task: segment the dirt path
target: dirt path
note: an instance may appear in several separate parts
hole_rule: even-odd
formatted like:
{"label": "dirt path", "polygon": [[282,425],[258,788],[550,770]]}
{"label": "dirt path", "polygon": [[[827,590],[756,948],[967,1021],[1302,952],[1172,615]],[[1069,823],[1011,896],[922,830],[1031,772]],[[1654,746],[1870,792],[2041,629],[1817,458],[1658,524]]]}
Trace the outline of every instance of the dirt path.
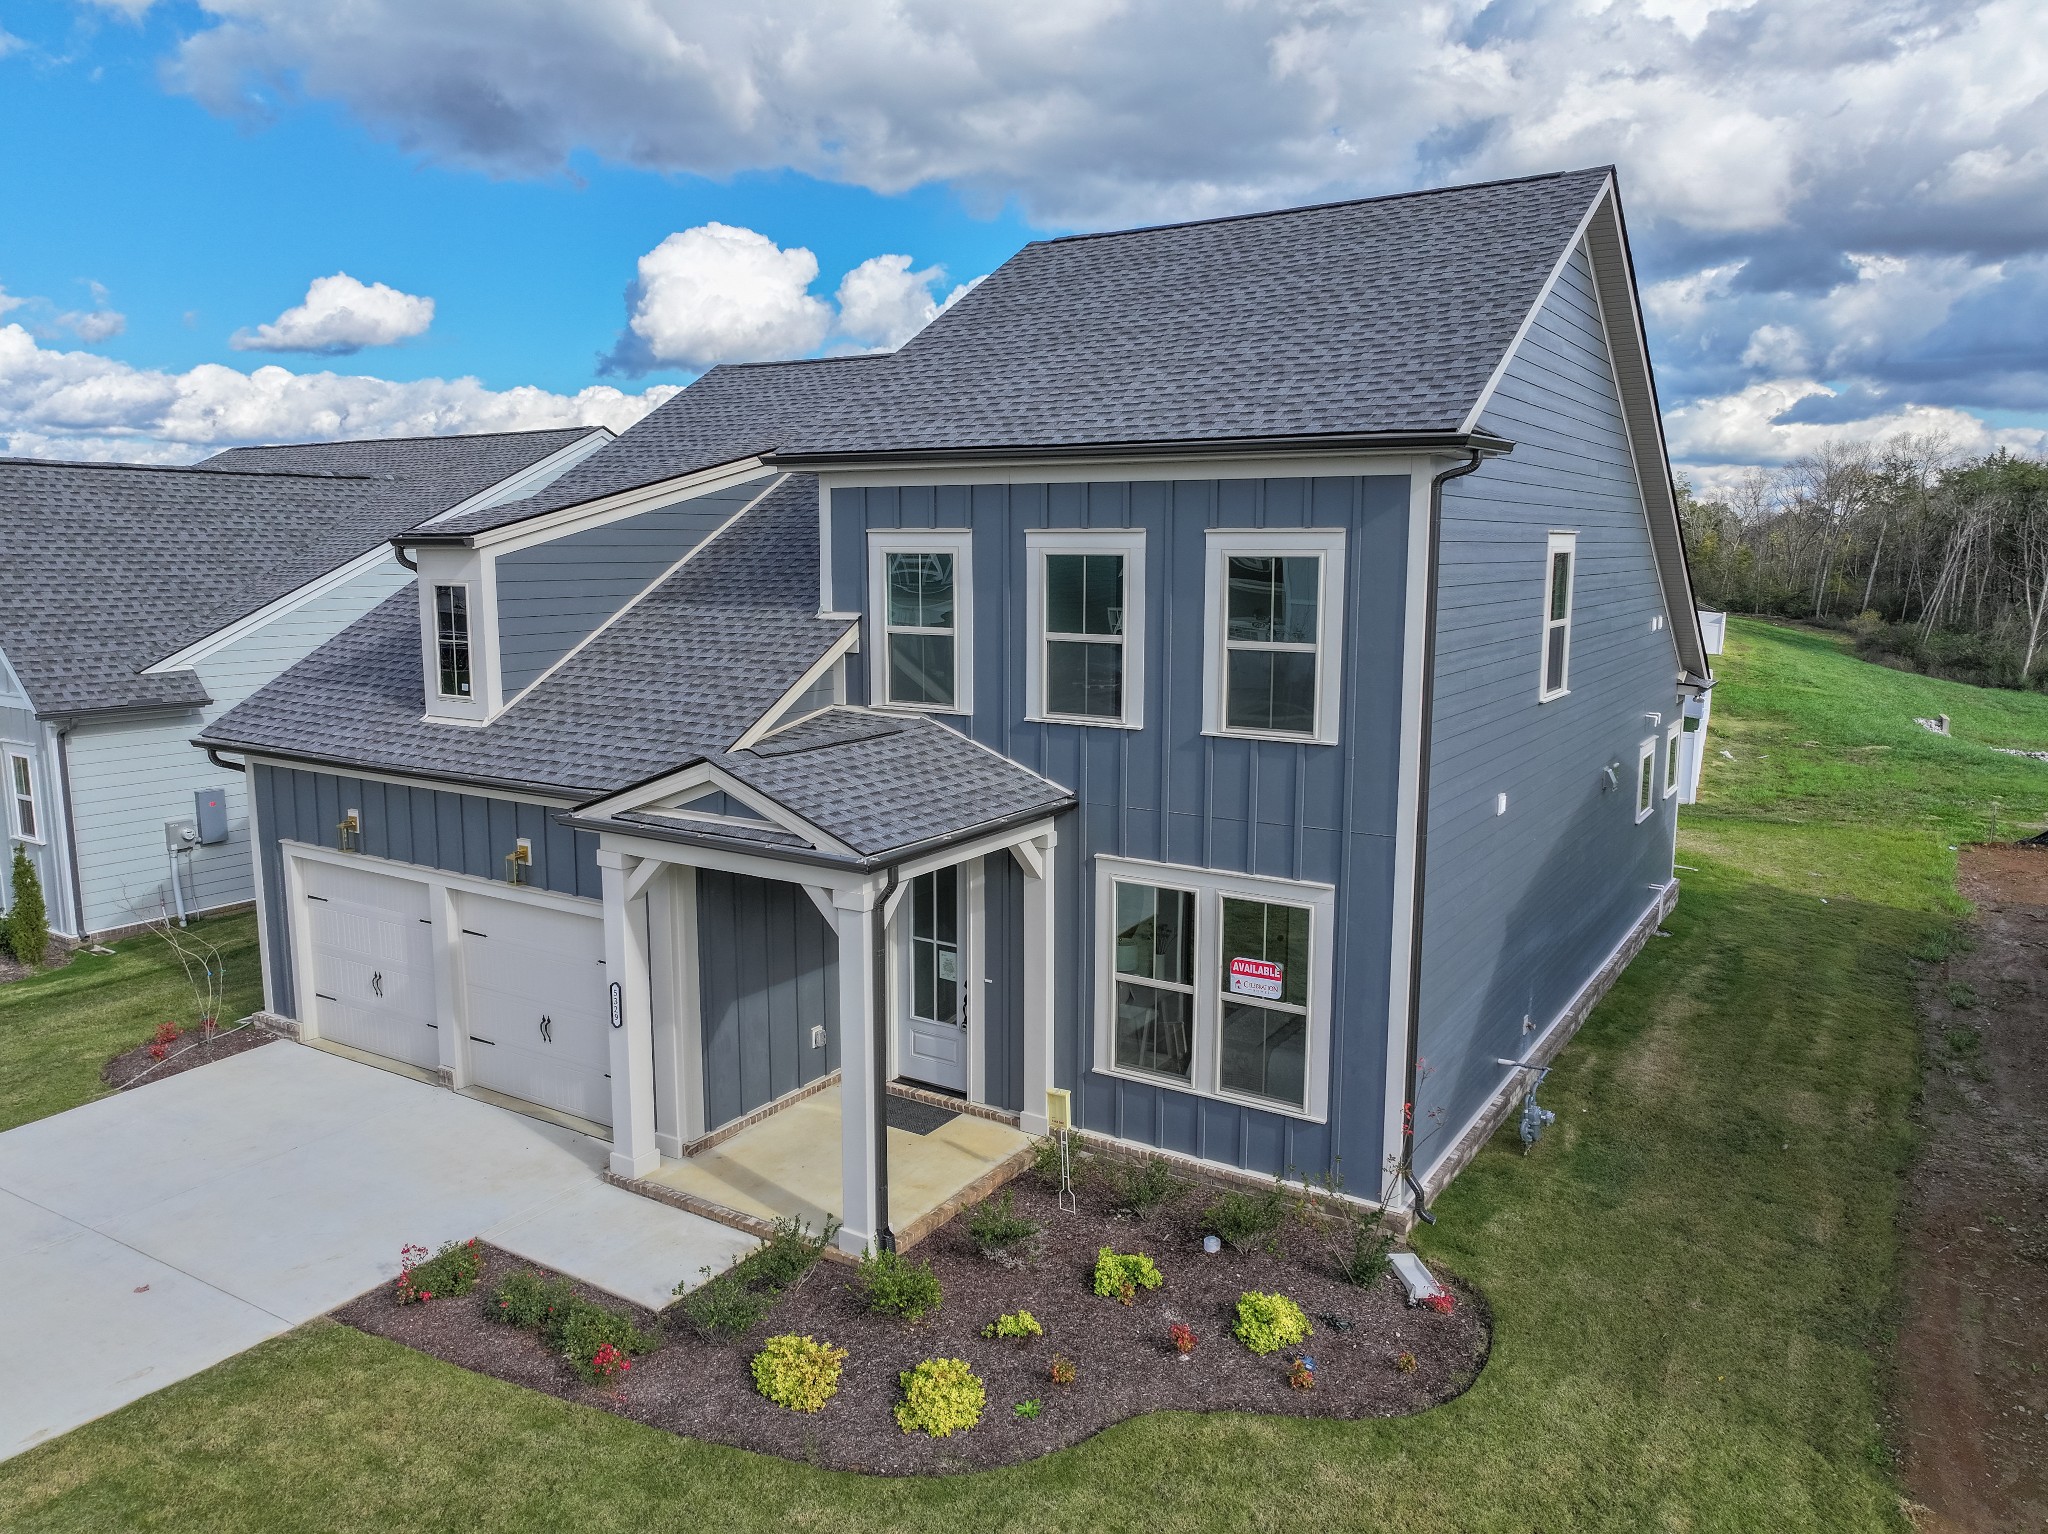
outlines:
{"label": "dirt path", "polygon": [[1958,883],[1978,909],[1973,948],[1930,968],[1924,984],[1927,1075],[1921,1116],[1926,1143],[1908,1195],[1905,1310],[1898,1346],[1897,1400],[1905,1486],[1918,1527],[1928,1532],[2048,1530],[2048,848],[2001,846],[1963,849]]}

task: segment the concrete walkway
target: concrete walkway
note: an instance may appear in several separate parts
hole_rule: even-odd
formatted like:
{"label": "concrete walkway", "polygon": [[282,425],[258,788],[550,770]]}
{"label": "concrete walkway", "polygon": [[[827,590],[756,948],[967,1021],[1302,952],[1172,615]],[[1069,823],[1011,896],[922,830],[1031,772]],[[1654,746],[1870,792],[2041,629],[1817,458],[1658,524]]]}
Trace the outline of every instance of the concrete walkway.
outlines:
{"label": "concrete walkway", "polygon": [[724,1267],[754,1243],[740,1232],[601,1183],[606,1146],[577,1133],[306,1047],[280,1042],[0,1134],[0,1287],[15,1309],[0,1334],[0,1458],[8,1457],[304,1322],[395,1276],[400,1245],[480,1237],[644,1306],[664,1304],[677,1281]]}

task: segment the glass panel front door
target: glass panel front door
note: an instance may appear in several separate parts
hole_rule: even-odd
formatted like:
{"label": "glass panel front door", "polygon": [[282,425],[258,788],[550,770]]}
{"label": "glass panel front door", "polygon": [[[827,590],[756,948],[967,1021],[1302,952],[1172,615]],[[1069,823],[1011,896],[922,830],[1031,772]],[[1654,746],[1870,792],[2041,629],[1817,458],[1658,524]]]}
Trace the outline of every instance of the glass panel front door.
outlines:
{"label": "glass panel front door", "polygon": [[966,1009],[963,1004],[963,973],[959,940],[960,898],[958,867],[945,867],[913,878],[904,902],[909,918],[905,976],[901,989],[904,1014],[899,1053],[899,1072],[903,1077],[954,1091],[967,1090]]}

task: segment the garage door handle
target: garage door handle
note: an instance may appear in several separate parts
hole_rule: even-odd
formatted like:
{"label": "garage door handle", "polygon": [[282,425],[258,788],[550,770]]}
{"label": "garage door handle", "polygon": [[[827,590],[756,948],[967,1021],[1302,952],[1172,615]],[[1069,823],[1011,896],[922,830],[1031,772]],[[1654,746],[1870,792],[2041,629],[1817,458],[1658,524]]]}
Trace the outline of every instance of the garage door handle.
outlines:
{"label": "garage door handle", "polygon": [[539,1025],[542,1038],[545,1042],[552,1043],[551,1031],[552,1025],[552,1020],[550,1016],[544,1014],[540,1019]]}
{"label": "garage door handle", "polygon": [[374,994],[380,998],[384,995],[383,986],[383,976],[381,972],[373,973],[372,985]]}
{"label": "garage door handle", "polygon": [[470,1035],[470,1039],[474,1042],[485,1044],[495,1048],[495,1041],[479,1037],[480,1036]]}

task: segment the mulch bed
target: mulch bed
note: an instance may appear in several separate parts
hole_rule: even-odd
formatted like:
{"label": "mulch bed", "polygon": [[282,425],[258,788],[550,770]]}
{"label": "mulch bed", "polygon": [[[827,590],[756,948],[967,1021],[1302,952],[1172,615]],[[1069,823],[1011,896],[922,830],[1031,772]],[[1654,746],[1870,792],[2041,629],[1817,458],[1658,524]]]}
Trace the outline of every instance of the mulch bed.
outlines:
{"label": "mulch bed", "polygon": [[196,1029],[188,1031],[170,1046],[161,1063],[150,1056],[151,1045],[144,1043],[111,1058],[102,1069],[101,1079],[118,1090],[152,1082],[274,1042],[277,1036],[265,1029],[251,1024],[205,1037]]}
{"label": "mulch bed", "polygon": [[[1045,1225],[1042,1253],[1034,1265],[1010,1270],[978,1256],[959,1217],[909,1254],[931,1260],[945,1290],[941,1312],[916,1325],[865,1311],[850,1267],[822,1261],[779,1300],[765,1322],[739,1344],[702,1340],[674,1306],[659,1317],[598,1293],[590,1296],[663,1331],[663,1345],[636,1362],[617,1396],[584,1385],[533,1337],[487,1319],[488,1295],[505,1273],[533,1265],[488,1247],[483,1279],[470,1297],[401,1308],[383,1287],[335,1312],[338,1320],[464,1367],[689,1436],[833,1468],[888,1474],[945,1473],[1017,1463],[1075,1443],[1132,1416],[1159,1410],[1236,1411],[1352,1418],[1408,1415],[1454,1398],[1475,1380],[1490,1347],[1491,1316],[1482,1297],[1446,1274],[1459,1302],[1450,1316],[1407,1308],[1399,1281],[1389,1273],[1368,1290],[1345,1284],[1332,1270],[1334,1234],[1290,1220],[1276,1252],[1203,1254],[1197,1224],[1207,1193],[1198,1191],[1141,1222],[1113,1210],[1105,1196],[1084,1191],[1079,1213],[1061,1210],[1029,1173],[1013,1183],[1016,1211]],[[892,1414],[901,1370],[942,1355],[966,1359],[987,1384],[987,1406],[978,1428],[939,1441],[901,1431]],[[808,1334],[850,1350],[837,1393],[818,1414],[798,1414],[773,1405],[755,1391],[747,1364],[763,1337],[786,1332]],[[1316,1332],[1305,1346],[1258,1358],[1229,1334],[1239,1294],[1253,1289],[1288,1294],[1308,1312]],[[1151,1254],[1166,1282],[1128,1307],[1090,1292],[1098,1247]],[[1032,1311],[1047,1334],[1025,1345],[981,1337],[998,1313]],[[1166,1336],[1176,1320],[1191,1324],[1200,1341],[1190,1361],[1180,1363]],[[1302,1351],[1316,1360],[1316,1387],[1306,1393],[1289,1387],[1290,1363]],[[1079,1365],[1079,1381],[1064,1389],[1049,1381],[1049,1362],[1058,1353]],[[1018,1419],[1013,1406],[1034,1398],[1043,1404],[1036,1419]],[[1417,1361],[1412,1373],[1395,1364],[1404,1351]]]}

